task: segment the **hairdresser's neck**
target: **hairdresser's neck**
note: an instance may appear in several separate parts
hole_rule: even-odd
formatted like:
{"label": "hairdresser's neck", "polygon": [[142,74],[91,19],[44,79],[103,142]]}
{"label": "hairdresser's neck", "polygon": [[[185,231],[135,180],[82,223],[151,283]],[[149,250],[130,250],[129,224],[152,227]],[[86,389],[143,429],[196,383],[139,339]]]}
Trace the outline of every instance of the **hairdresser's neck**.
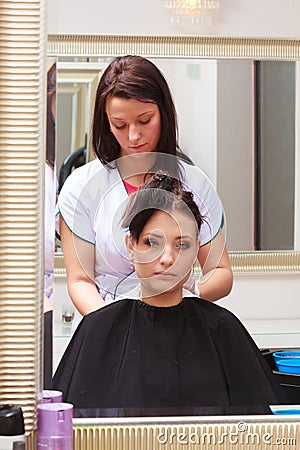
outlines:
{"label": "hairdresser's neck", "polygon": [[147,180],[147,176],[150,176],[149,173],[155,162],[156,156],[154,152],[152,153],[145,153],[140,155],[136,155],[119,158],[117,162],[118,169],[122,179],[135,186],[139,186],[144,184]]}
{"label": "hairdresser's neck", "polygon": [[146,293],[141,287],[140,296],[140,298],[143,302],[152,306],[161,307],[170,307],[175,306],[182,302],[182,295],[183,297],[182,289],[170,292],[166,292],[158,295],[151,295],[150,293]]}

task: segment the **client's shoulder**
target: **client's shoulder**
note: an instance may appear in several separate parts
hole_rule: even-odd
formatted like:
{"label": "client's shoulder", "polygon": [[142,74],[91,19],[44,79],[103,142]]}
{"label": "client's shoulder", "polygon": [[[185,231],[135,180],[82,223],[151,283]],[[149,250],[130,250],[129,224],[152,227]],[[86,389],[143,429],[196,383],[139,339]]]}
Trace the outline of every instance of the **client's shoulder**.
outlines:
{"label": "client's shoulder", "polygon": [[237,323],[241,324],[240,320],[229,310],[213,302],[208,301],[198,297],[187,297],[183,299],[186,306],[192,308],[195,312],[198,311],[198,313],[205,317],[206,321],[212,325],[217,325],[221,323],[233,323],[237,324]]}
{"label": "client's shoulder", "polygon": [[125,321],[130,314],[134,305],[135,300],[131,299],[122,299],[106,305],[84,316],[79,325],[77,329],[82,332],[86,332],[86,330],[99,329],[104,329],[107,325],[112,323],[117,324],[121,319]]}
{"label": "client's shoulder", "polygon": [[134,305],[135,300],[133,299],[121,299],[107,304],[100,308],[88,314],[82,318],[86,321],[88,320],[90,321],[97,320],[97,318],[111,314],[118,314],[119,312],[124,313],[126,310],[130,310]]}

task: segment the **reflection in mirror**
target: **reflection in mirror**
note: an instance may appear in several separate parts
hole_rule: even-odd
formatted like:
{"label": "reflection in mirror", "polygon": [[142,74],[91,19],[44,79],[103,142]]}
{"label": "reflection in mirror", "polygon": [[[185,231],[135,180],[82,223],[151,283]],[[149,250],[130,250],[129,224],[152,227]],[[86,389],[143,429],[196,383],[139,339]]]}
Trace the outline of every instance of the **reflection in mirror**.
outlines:
{"label": "reflection in mirror", "polygon": [[58,77],[57,81],[58,87],[57,118],[58,125],[57,130],[57,156],[58,178],[58,192],[59,192],[65,180],[71,171],[93,158],[90,141],[90,130],[93,111],[94,98],[99,79],[103,69],[107,65],[103,62],[79,62],[58,61],[57,67],[58,71]]}
{"label": "reflection in mirror", "polygon": [[270,61],[268,62],[257,62],[256,67],[256,157],[257,164],[256,177],[256,207],[257,215],[255,228],[256,236],[256,249],[278,250],[295,250],[295,186],[296,132],[296,62],[284,62]]}
{"label": "reflection in mirror", "polygon": [[[263,163],[258,163],[258,129],[261,137],[266,131],[262,120],[264,101],[261,105],[257,100],[263,93],[264,88],[262,80],[258,80],[260,74],[257,62],[251,61],[172,59],[156,58],[152,59],[165,75],[171,87],[179,116],[180,146],[193,162],[204,170],[216,185],[224,205],[227,219],[227,238],[230,250],[255,250],[259,248],[256,240],[257,224],[264,221],[257,218],[258,212],[256,205],[258,168],[260,168],[261,182],[265,179],[267,172],[262,172]],[[60,158],[60,168],[65,167],[74,154],[83,147],[85,151],[84,157],[75,163],[80,165],[92,158],[89,143],[91,108],[94,90],[94,83],[108,63],[107,59],[94,59],[75,61],[65,60],[58,61],[58,116],[62,118],[62,122],[58,119],[58,137],[61,130],[63,136],[58,138],[58,152],[64,152]],[[72,318],[72,305],[64,297],[59,314],[61,326],[58,334],[64,338],[70,333],[70,322]],[[289,147],[291,151],[290,167],[295,156],[295,138],[291,124],[289,134]],[[99,65],[91,75],[86,75],[92,64]],[[290,235],[290,241],[294,241],[293,227],[286,233]],[[281,65],[290,64],[293,72],[296,63],[277,63],[280,69]],[[289,191],[294,199],[294,181]],[[295,101],[292,93],[288,108]],[[269,140],[265,134],[260,144]],[[68,167],[70,171],[76,166],[72,163]],[[293,121],[295,111],[289,115]],[[294,210],[290,210],[290,216],[294,215]],[[264,64],[272,66],[272,61]],[[267,77],[265,84],[270,83]],[[264,153],[260,145],[260,152]],[[273,196],[278,197],[276,191]],[[67,134],[68,140],[64,141]]]}
{"label": "reflection in mirror", "polygon": [[[253,413],[260,413],[262,405],[279,404],[285,401],[276,378],[241,323],[233,314],[217,305],[195,297],[182,298],[184,285],[190,274],[199,250],[198,234],[204,224],[196,201],[184,191],[179,183],[166,176],[156,176],[127,200],[121,224],[122,228],[129,230],[126,239],[126,245],[139,282],[139,299],[125,298],[85,316],[73,336],[71,344],[64,354],[53,381],[54,389],[64,392],[64,400],[71,403],[77,408],[142,408],[148,410],[152,408],[160,415],[159,408],[215,407],[216,414],[219,407],[242,406],[253,406]],[[97,185],[102,174],[100,170],[94,179]]]}
{"label": "reflection in mirror", "polygon": [[44,231],[44,370],[43,372],[44,376],[43,385],[45,389],[50,389],[52,384],[52,327],[54,280],[54,262],[55,240],[55,224],[54,219],[56,199],[56,172],[55,168],[56,114],[56,81],[57,77],[56,68],[56,59],[48,58],[47,63],[48,67],[47,72],[47,92],[46,137],[46,153],[45,176],[45,208]]}
{"label": "reflection in mirror", "polygon": [[49,66],[47,73],[47,116],[46,139],[46,154],[45,177],[45,253],[44,276],[45,312],[51,307],[53,298],[54,257],[53,255],[54,243],[54,220],[50,220],[55,210],[56,196],[56,175],[55,164],[56,118],[56,61],[49,58]]}
{"label": "reflection in mirror", "polygon": [[[297,240],[295,222],[298,208],[295,199],[295,181],[296,135],[295,118],[297,103],[295,76],[297,62],[230,60],[215,60],[156,58],[152,59],[165,75],[171,88],[178,114],[179,128],[179,142],[182,149],[211,179],[222,199],[226,216],[227,244],[229,251],[278,250],[295,250]],[[74,168],[93,158],[90,142],[90,130],[94,95],[101,72],[108,65],[109,58],[82,58],[78,61],[65,58],[58,61],[57,160],[59,184],[59,190],[65,179]]]}

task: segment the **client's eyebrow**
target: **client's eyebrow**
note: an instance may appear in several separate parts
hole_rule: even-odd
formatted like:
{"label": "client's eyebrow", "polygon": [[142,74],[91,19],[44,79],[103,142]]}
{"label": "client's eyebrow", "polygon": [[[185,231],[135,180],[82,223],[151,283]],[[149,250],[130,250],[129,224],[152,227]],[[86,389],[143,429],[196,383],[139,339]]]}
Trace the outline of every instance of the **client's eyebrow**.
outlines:
{"label": "client's eyebrow", "polygon": [[[164,235],[164,233],[150,232],[146,232],[148,233],[142,234],[142,237],[149,237],[162,238]],[[193,240],[193,237],[189,235],[178,235],[180,236],[176,236],[175,239],[186,239]]]}
{"label": "client's eyebrow", "polygon": [[162,233],[152,232],[146,232],[148,233],[142,234],[142,237],[149,237],[149,236],[158,238],[162,238],[164,235],[163,231]]}

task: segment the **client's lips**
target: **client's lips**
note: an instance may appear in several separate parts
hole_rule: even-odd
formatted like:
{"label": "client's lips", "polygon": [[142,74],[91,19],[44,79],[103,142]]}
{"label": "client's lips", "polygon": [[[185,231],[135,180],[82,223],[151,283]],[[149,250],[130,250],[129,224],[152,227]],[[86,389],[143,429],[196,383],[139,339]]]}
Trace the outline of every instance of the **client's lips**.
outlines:
{"label": "client's lips", "polygon": [[154,274],[156,278],[157,277],[164,279],[170,279],[175,277],[176,275],[172,273],[168,272],[157,272]]}
{"label": "client's lips", "polygon": [[130,146],[130,149],[134,151],[139,151],[144,148],[145,144],[139,144],[141,145],[134,146]]}

